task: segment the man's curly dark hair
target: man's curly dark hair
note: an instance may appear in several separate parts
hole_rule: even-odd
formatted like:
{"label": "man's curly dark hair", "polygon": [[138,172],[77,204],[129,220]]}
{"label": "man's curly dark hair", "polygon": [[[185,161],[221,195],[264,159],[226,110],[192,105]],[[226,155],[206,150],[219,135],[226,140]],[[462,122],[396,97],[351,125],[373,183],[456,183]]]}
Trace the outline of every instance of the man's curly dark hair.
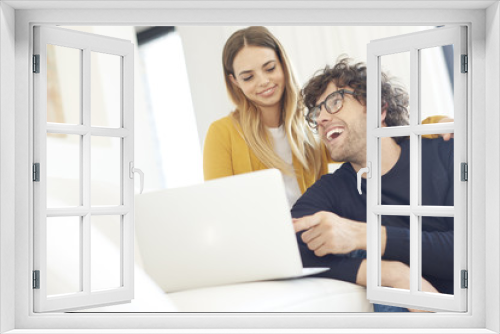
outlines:
{"label": "man's curly dark hair", "polygon": [[[309,109],[313,108],[316,104],[318,99],[324,92],[331,81],[339,88],[351,88],[355,93],[354,98],[359,101],[362,105],[366,106],[367,86],[366,82],[367,76],[366,65],[362,62],[352,64],[352,59],[345,57],[339,60],[335,66],[331,67],[327,66],[323,69],[316,72],[306,85],[301,91],[303,105]],[[387,109],[387,114],[385,120],[387,126],[401,126],[409,124],[409,95],[403,87],[390,80],[394,80],[385,73],[381,72],[382,90],[382,107]]]}

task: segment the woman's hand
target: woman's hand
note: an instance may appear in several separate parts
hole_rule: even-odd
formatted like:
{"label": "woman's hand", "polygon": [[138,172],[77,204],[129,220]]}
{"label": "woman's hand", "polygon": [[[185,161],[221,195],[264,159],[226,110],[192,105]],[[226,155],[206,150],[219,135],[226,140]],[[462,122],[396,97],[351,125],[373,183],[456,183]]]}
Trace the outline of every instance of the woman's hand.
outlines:
{"label": "woman's hand", "polygon": [[[446,133],[448,134],[443,134],[439,135],[443,138],[444,141],[448,141],[452,138],[454,138],[454,133]],[[454,119],[446,116],[437,122],[439,123],[443,123],[454,122]]]}

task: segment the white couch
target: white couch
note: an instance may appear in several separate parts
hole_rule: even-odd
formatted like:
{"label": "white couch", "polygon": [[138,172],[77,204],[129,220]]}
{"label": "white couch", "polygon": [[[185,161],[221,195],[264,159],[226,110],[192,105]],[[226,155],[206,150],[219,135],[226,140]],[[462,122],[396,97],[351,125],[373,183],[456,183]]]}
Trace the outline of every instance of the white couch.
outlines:
{"label": "white couch", "polygon": [[194,289],[171,293],[164,293],[140,267],[136,267],[135,282],[135,297],[130,303],[83,310],[87,312],[373,312],[373,306],[366,298],[366,291],[363,287],[350,283],[324,278],[307,278],[243,283]]}

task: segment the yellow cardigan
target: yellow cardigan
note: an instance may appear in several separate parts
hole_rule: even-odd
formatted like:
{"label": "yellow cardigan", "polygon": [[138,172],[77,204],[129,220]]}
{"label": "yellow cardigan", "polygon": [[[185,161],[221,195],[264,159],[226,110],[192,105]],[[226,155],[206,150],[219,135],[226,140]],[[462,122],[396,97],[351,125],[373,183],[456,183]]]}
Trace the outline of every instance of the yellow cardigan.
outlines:
{"label": "yellow cardigan", "polygon": [[[205,180],[208,180],[233,175],[247,173],[268,168],[261,162],[249,148],[238,125],[238,128],[229,115],[212,123],[207,133],[204,145],[203,156],[203,167]],[[300,162],[293,155],[293,163],[299,187],[302,193],[318,179],[317,175],[304,169]],[[319,175],[327,174],[328,168],[329,157],[323,144],[321,169]]]}
{"label": "yellow cardigan", "polygon": [[[249,148],[239,128],[232,120],[229,115],[212,123],[207,133],[204,145],[203,156],[203,167],[205,180],[209,180],[227,176],[241,174],[259,170],[268,169],[255,155]],[[298,160],[293,155],[293,163],[299,187],[302,193],[315,183],[320,176],[328,173],[328,163],[333,162],[329,156],[324,145],[322,143],[321,166],[319,176],[312,172],[305,170]],[[421,123],[425,124],[438,122],[445,116],[433,116],[426,119]]]}

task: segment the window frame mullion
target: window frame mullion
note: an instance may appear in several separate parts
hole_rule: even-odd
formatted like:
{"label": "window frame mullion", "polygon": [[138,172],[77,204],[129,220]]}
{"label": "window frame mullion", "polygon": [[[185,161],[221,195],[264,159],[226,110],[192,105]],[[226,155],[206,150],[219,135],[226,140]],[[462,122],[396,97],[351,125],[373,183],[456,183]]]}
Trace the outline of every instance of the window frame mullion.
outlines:
{"label": "window frame mullion", "polygon": [[124,129],[125,133],[121,140],[121,159],[122,163],[121,176],[122,183],[121,187],[122,191],[122,206],[126,209],[128,213],[121,216],[121,237],[122,245],[121,249],[122,281],[122,286],[130,288],[130,298],[133,298],[134,274],[134,270],[133,266],[134,260],[134,237],[133,233],[134,229],[134,179],[130,177],[130,162],[134,162],[134,108],[134,71],[127,71],[126,68],[133,68],[134,64],[134,52],[133,51],[121,57],[122,76],[121,80],[122,84],[121,95],[121,127]]}
{"label": "window frame mullion", "polygon": [[81,153],[81,173],[80,177],[81,183],[81,191],[82,207],[87,210],[86,214],[82,216],[81,221],[82,226],[81,237],[81,265],[80,272],[82,279],[82,292],[85,294],[91,294],[91,274],[90,270],[91,266],[91,218],[90,212],[91,204],[91,138],[88,130],[91,125],[90,107],[91,103],[91,75],[90,52],[88,48],[84,48],[81,53],[82,57],[81,66],[81,76],[82,80],[81,93],[81,106],[82,108],[80,113],[81,123],[87,131],[81,137],[82,142]]}
{"label": "window frame mullion", "polygon": [[[419,137],[414,132],[414,128],[419,124],[420,98],[420,63],[419,50],[415,48],[411,48],[410,53],[410,110],[410,124],[411,131],[410,136],[410,208],[415,208],[421,204],[421,158],[420,149],[421,147]],[[410,284],[410,293],[414,294],[418,292],[421,285],[421,245],[419,245],[421,219],[412,210],[408,213],[410,217]]]}

